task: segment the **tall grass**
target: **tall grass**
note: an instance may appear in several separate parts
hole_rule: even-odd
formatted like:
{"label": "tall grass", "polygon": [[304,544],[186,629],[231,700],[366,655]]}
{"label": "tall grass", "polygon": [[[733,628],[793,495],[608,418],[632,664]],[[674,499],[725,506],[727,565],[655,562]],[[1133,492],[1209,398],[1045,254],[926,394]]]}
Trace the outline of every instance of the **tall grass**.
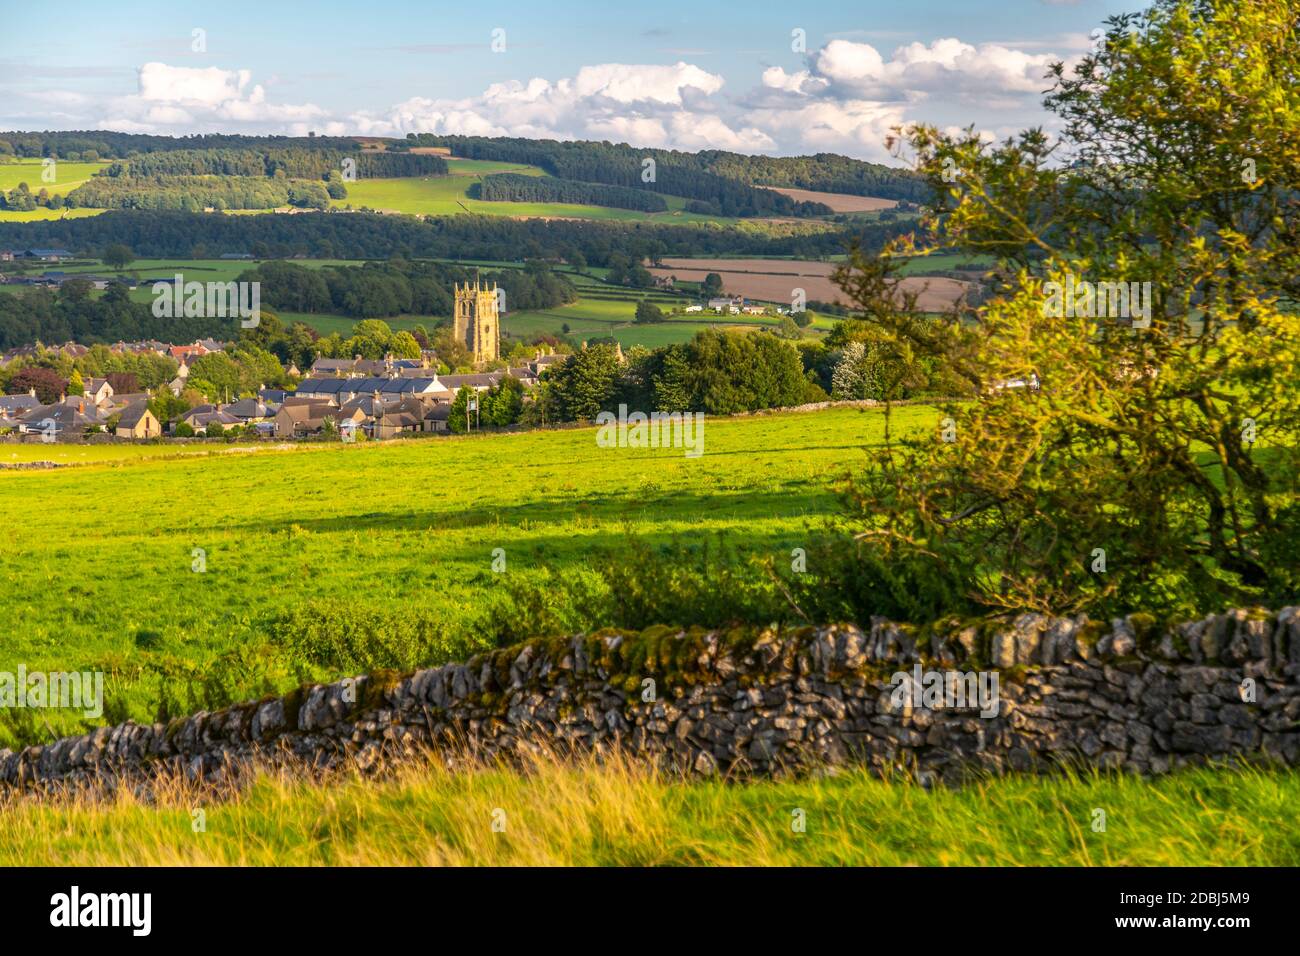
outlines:
{"label": "tall grass", "polygon": [[[1292,825],[1300,788],[1300,773],[1278,770],[1193,770],[1152,781],[1102,774],[988,779],[957,790],[927,790],[904,780],[879,780],[860,770],[829,777],[743,783],[681,782],[626,760],[562,762],[536,759],[524,772],[495,767],[451,770],[433,761],[405,766],[381,781],[351,775],[327,784],[267,772],[226,803],[171,782],[149,803],[128,795],[104,799],[20,800],[0,810],[0,865],[676,865],[709,866],[754,865],[1295,865],[1300,862],[1300,832]],[[1104,833],[1092,829],[1098,808],[1107,814]],[[203,809],[205,830],[194,832],[194,809]],[[803,811],[806,830],[795,832],[796,811]]]}

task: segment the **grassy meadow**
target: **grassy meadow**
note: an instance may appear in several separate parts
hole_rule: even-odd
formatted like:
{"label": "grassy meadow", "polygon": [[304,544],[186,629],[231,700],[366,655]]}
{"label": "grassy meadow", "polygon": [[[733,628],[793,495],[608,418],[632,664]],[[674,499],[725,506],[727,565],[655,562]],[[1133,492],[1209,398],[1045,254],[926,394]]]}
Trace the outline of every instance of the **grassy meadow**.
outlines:
{"label": "grassy meadow", "polygon": [[[40,160],[27,159],[12,163],[0,163],[0,191],[11,191],[24,181],[34,195],[45,189],[51,194],[66,195],[109,163],[88,163],[58,161],[54,167],[54,180],[48,183],[42,178],[45,168]],[[23,212],[8,210],[0,210],[0,222],[21,222],[84,217],[96,215],[103,211],[98,209],[53,209],[39,207],[34,210]]]}
{"label": "grassy meadow", "polygon": [[[507,584],[594,581],[603,554],[624,552],[631,536],[651,546],[723,538],[749,556],[786,555],[837,514],[832,482],[850,468],[863,467],[883,435],[884,415],[877,410],[839,409],[819,414],[789,413],[707,421],[703,456],[688,459],[681,449],[599,449],[593,428],[354,444],[234,445],[109,447],[29,444],[3,447],[6,457],[64,461],[78,467],[39,471],[0,470],[0,512],[7,516],[8,532],[0,542],[0,580],[24,599],[0,605],[0,669],[104,670],[107,719],[154,719],[165,697],[218,675],[230,700],[293,687],[303,678],[333,679],[371,667],[433,663],[475,651],[498,592]],[[939,412],[921,405],[895,411],[895,428],[933,428]],[[17,723],[25,712],[15,710],[0,726],[0,747],[41,732]],[[427,638],[417,660],[386,642],[413,629]],[[319,620],[349,632],[317,634],[309,647],[296,641]],[[508,581],[490,570],[495,548],[505,549]],[[362,632],[374,637],[374,646],[342,648]],[[79,718],[64,714],[63,731],[77,731]],[[207,570],[195,572],[196,549],[202,549]]]}
{"label": "grassy meadow", "polygon": [[361,179],[347,184],[348,196],[331,202],[337,208],[369,208],[382,211],[434,216],[458,215],[466,213],[523,218],[583,219],[609,221],[691,223],[705,222],[736,223],[736,219],[695,214],[684,212],[685,200],[671,196],[667,212],[655,213],[590,205],[534,202],[488,202],[470,198],[469,189],[481,176],[505,172],[537,176],[547,175],[539,167],[493,161],[448,158],[449,175],[444,177],[373,179]]}
{"label": "grassy meadow", "polygon": [[[105,801],[17,801],[0,813],[0,865],[151,866],[187,865],[586,866],[1294,866],[1300,863],[1300,834],[1291,823],[1300,793],[1300,774],[1280,771],[1200,769],[1151,780],[1096,774],[984,779],[958,789],[927,790],[905,779],[879,780],[858,769],[831,777],[733,782],[670,780],[629,761],[563,764],[539,760],[524,773],[496,768],[450,770],[435,761],[404,766],[380,781],[353,775],[325,784],[268,773],[234,798],[220,802],[175,783],[156,804],[125,795]],[[1106,831],[1091,830],[1093,808],[1106,811]],[[192,810],[203,809],[203,832],[194,832]],[[804,832],[792,827],[796,810],[803,810]],[[492,830],[504,810],[504,830]]]}

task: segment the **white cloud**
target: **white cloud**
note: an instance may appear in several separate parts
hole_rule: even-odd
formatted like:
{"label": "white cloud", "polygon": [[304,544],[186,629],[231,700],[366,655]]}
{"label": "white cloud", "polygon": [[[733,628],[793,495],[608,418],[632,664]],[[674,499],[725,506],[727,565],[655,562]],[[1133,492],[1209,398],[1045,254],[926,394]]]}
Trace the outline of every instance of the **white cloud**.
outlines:
{"label": "white cloud", "polygon": [[[229,71],[214,67],[208,68],[173,67],[159,62],[149,62],[139,69],[139,98],[148,101],[205,103],[215,107],[229,100],[240,98],[251,79],[251,70]],[[262,87],[256,86],[252,94],[260,98],[264,95]]]}
{"label": "white cloud", "polygon": [[196,68],[149,61],[138,69],[138,91],[121,97],[46,90],[24,92],[25,102],[11,101],[10,116],[45,113],[75,117],[62,125],[162,133],[221,132],[402,136],[411,132],[496,136],[608,140],[640,146],[696,150],[709,148],[786,154],[825,150],[878,161],[889,160],[884,144],[893,128],[920,119],[944,127],[970,123],[995,128],[1042,122],[1038,101],[1048,64],[1057,58],[1040,42],[970,44],[952,37],[900,45],[886,56],[868,42],[838,37],[808,54],[798,66],[770,65],[733,96],[721,75],[684,60],[668,64],[599,63],[580,67],[569,77],[516,79],[491,84],[476,95],[456,98],[416,95],[388,107],[344,113],[331,111],[313,103],[273,102],[274,78],[258,83],[250,69]]}
{"label": "white cloud", "polygon": [[552,81],[542,78],[492,84],[480,96],[455,100],[414,97],[383,113],[358,113],[346,118],[353,131],[373,135],[404,135],[409,132],[546,137],[560,139],[588,138],[627,142],[639,146],[692,149],[713,148],[759,151],[774,148],[773,140],[756,128],[736,128],[720,115],[723,78],[683,61],[672,65],[604,64],[581,67],[575,76]]}
{"label": "white cloud", "polygon": [[828,87],[884,98],[920,98],[933,93],[968,95],[978,92],[1037,94],[1044,88],[1044,78],[1050,64],[1057,58],[1051,53],[1030,53],[993,43],[974,45],[952,38],[941,38],[927,45],[917,42],[898,47],[886,61],[871,44],[834,39],[810,58],[810,78],[822,80]]}

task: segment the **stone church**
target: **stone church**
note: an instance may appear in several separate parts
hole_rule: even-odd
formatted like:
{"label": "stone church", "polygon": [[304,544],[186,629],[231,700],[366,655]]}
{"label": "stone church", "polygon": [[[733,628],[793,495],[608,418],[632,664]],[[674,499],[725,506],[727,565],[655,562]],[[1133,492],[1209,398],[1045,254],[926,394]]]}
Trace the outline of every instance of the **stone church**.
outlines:
{"label": "stone church", "polygon": [[454,329],[457,339],[465,345],[475,366],[499,359],[500,334],[498,307],[498,294],[495,282],[490,289],[481,285],[476,277],[472,286],[468,283],[462,288],[459,284],[455,285]]}

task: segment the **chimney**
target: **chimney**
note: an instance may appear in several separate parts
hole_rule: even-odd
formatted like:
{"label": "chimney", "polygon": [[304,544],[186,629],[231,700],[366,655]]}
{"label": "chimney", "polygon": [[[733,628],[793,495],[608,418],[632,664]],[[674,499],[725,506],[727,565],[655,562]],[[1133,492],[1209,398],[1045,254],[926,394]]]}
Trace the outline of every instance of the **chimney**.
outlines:
{"label": "chimney", "polygon": [[79,414],[84,414],[85,410],[85,405],[84,401],[78,402],[78,407],[77,409]]}

